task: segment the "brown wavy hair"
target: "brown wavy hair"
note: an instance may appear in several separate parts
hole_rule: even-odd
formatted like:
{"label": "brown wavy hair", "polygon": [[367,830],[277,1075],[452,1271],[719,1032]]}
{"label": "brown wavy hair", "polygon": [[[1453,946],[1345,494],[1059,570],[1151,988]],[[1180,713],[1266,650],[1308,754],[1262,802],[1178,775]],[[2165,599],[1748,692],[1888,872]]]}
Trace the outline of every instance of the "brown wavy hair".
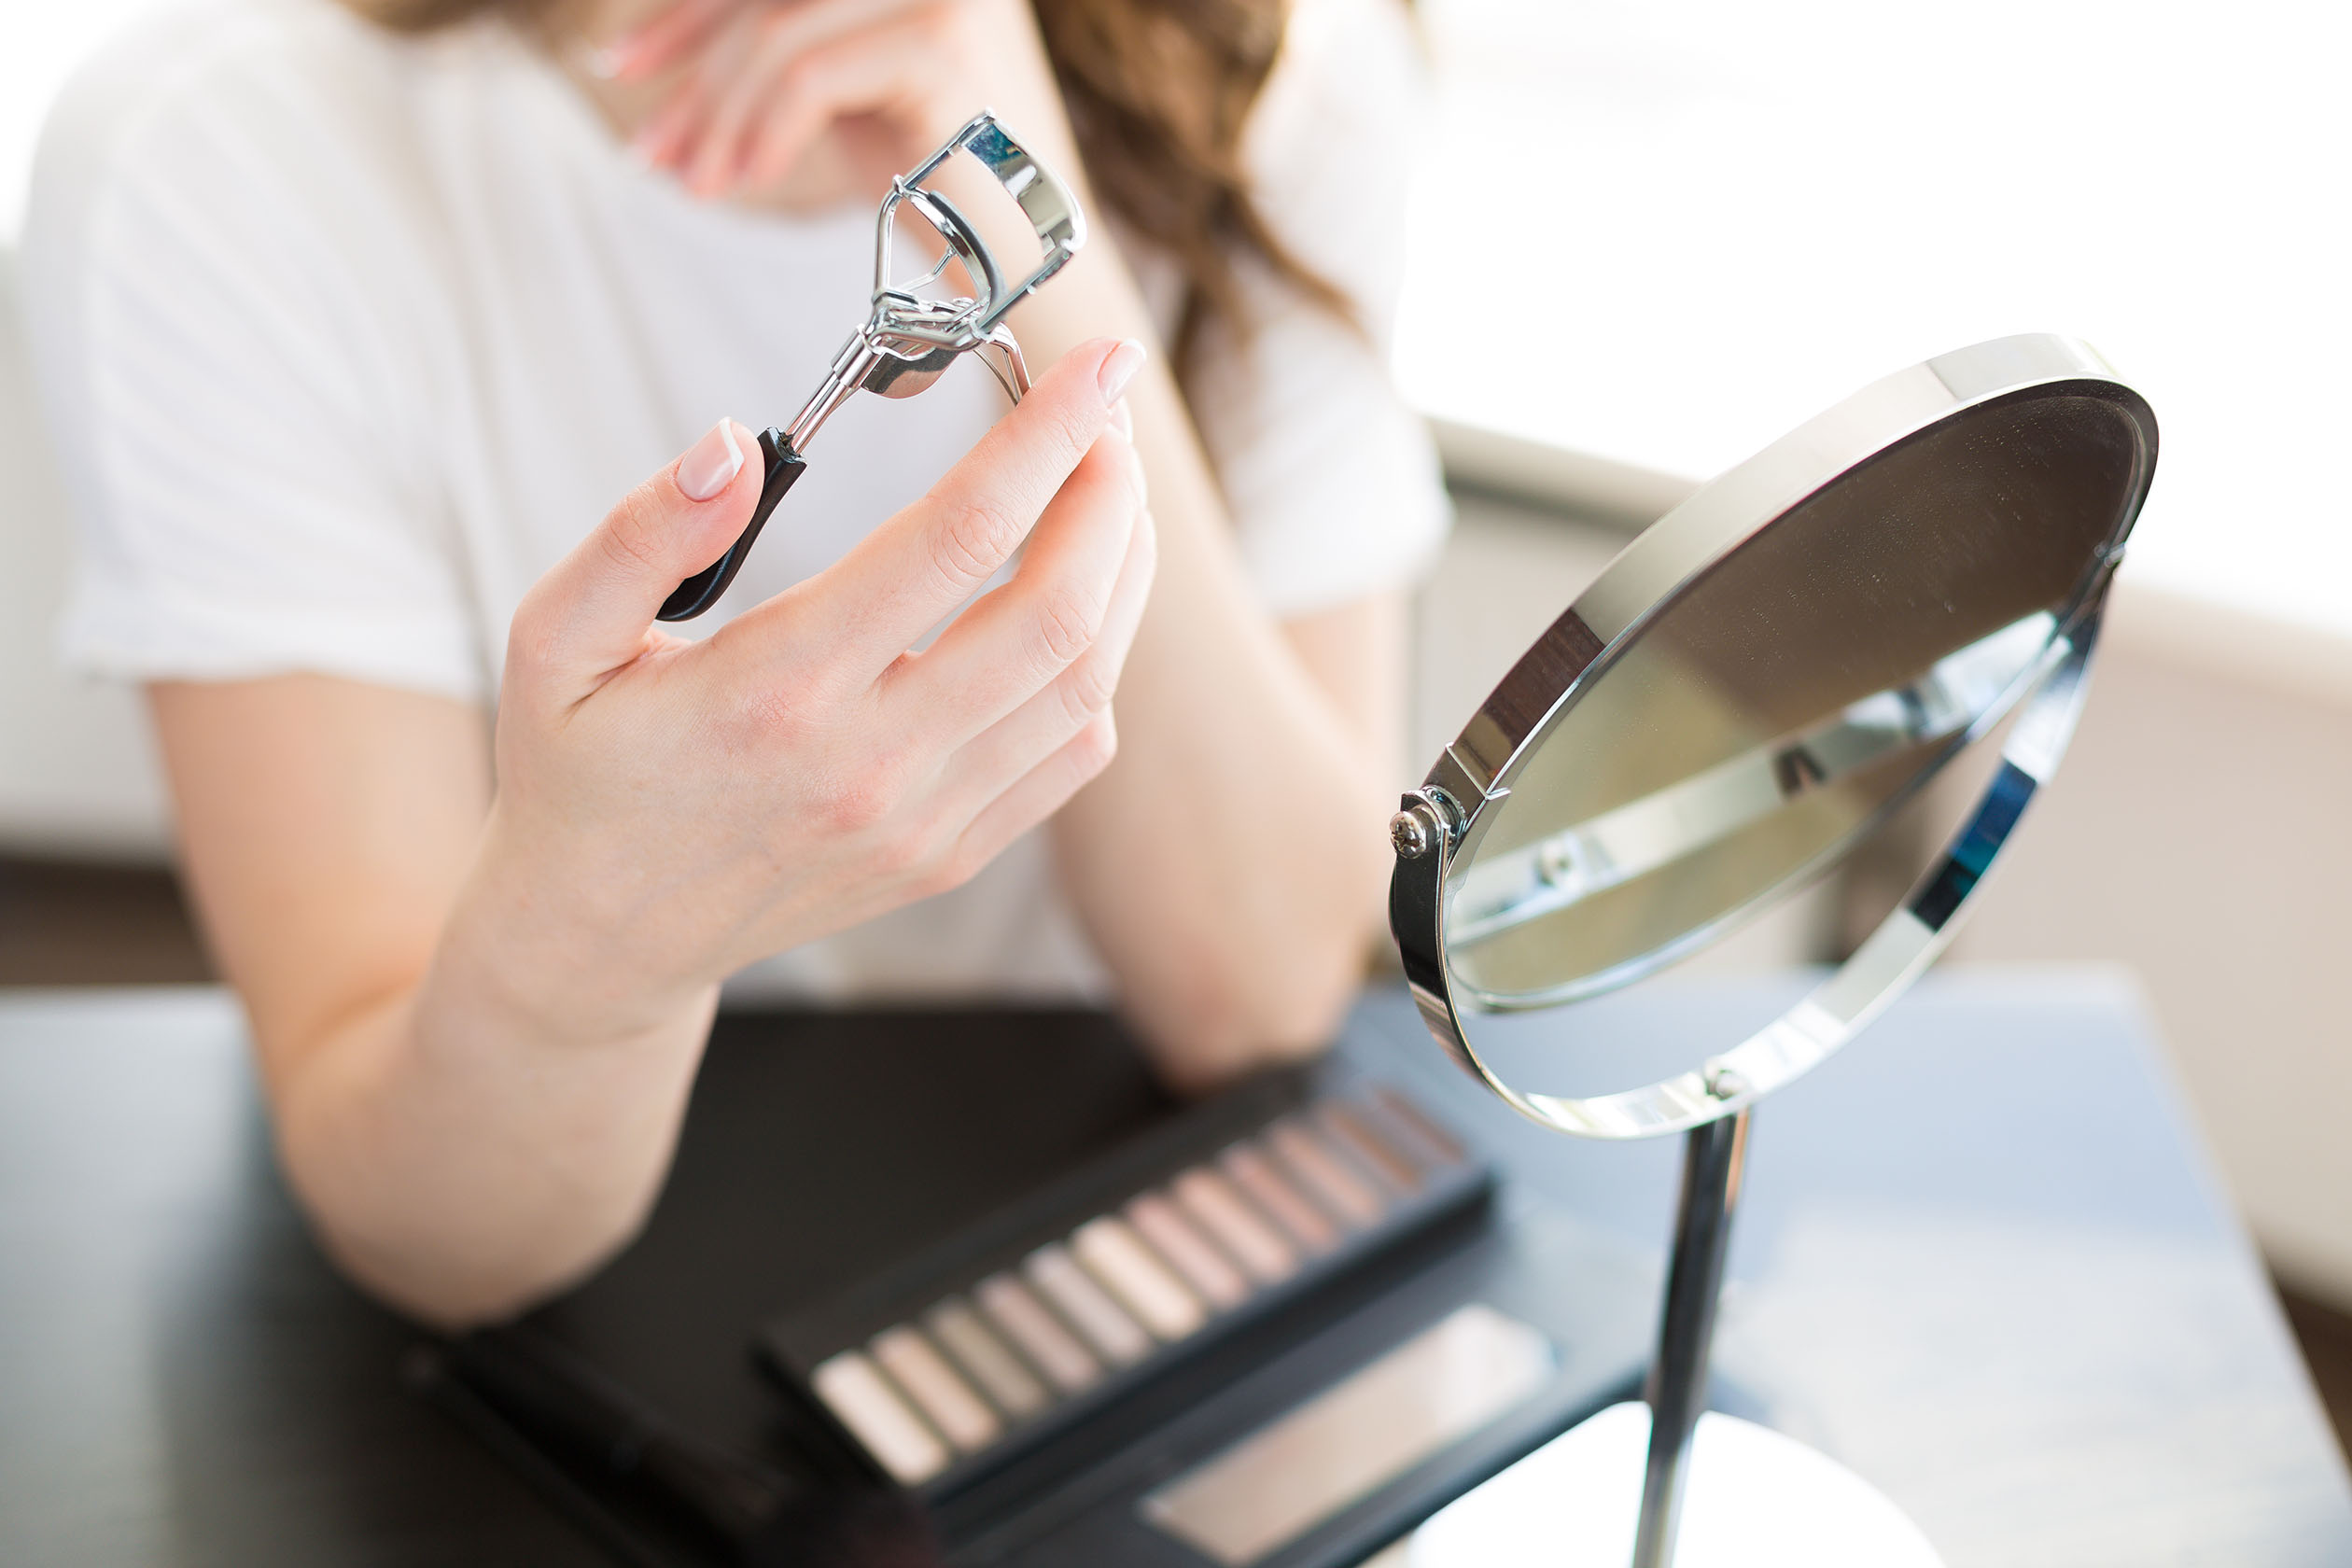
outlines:
{"label": "brown wavy hair", "polygon": [[[1099,199],[1137,233],[1166,250],[1181,267],[1187,287],[1172,353],[1180,376],[1191,369],[1204,327],[1212,317],[1243,337],[1253,329],[1239,283],[1239,265],[1254,261],[1309,301],[1355,324],[1355,310],[1343,292],[1301,263],[1269,229],[1253,197],[1240,153],[1244,128],[1280,53],[1288,0],[1032,0],[1043,35]],[[562,0],[344,0],[358,14],[393,31],[422,34],[492,11],[543,24]]]}

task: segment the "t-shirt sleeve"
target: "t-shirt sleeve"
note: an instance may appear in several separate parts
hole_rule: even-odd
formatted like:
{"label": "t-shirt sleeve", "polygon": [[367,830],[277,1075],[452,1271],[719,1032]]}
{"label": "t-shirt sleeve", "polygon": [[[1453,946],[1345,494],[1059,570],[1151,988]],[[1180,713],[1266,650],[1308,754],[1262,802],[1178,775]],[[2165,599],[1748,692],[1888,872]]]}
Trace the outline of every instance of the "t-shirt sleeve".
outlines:
{"label": "t-shirt sleeve", "polygon": [[1403,278],[1407,184],[1425,84],[1408,21],[1397,0],[1306,0],[1295,7],[1281,58],[1255,113],[1245,149],[1261,213],[1293,255],[1351,300],[1358,320],[1351,324],[1305,298],[1261,265],[1244,265],[1241,281],[1257,329],[1244,339],[1211,324],[1190,388],[1197,423],[1225,493],[1244,563],[1267,606],[1280,616],[1303,615],[1412,583],[1436,556],[1451,517],[1430,433],[1395,390],[1386,361]]}
{"label": "t-shirt sleeve", "polygon": [[27,304],[43,395],[80,525],[75,583],[62,634],[70,663],[119,679],[238,679],[304,670],[481,701],[486,682],[458,558],[416,438],[418,411],[430,406],[414,341],[402,343],[401,293],[414,282],[379,203],[385,182],[357,147],[326,133],[281,72],[240,72],[235,38],[195,34],[165,68],[152,39],[134,60],[105,59],[70,90],[44,134],[25,245]]}

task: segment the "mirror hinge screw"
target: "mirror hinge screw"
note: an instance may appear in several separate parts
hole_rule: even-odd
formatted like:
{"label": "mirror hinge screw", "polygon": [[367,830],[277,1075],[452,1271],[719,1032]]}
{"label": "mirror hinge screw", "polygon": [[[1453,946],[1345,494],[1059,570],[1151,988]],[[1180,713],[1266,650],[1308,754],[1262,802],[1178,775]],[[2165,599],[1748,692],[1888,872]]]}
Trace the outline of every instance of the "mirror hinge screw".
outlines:
{"label": "mirror hinge screw", "polygon": [[1390,823],[1390,837],[1396,855],[1405,860],[1419,860],[1437,847],[1445,828],[1435,807],[1427,801],[1408,799],[1408,804],[1393,817]]}

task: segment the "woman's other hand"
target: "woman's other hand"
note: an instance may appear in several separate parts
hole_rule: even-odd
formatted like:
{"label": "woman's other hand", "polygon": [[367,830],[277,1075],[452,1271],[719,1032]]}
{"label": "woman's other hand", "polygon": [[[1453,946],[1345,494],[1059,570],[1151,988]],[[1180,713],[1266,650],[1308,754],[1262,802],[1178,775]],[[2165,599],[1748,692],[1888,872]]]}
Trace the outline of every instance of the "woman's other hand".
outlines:
{"label": "woman's other hand", "polygon": [[[1154,534],[1118,396],[1144,356],[1140,344],[1096,342],[1070,355],[923,499],[884,524],[837,564],[694,642],[657,630],[653,611],[679,582],[718,556],[745,524],[762,485],[760,452],[749,431],[726,422],[623,503],[527,595],[514,618],[495,739],[498,790],[461,938],[443,946],[496,958],[569,1033],[627,1033],[677,1008],[734,969],[960,883],[1099,772],[1115,750],[1111,698],[1154,578]],[[1011,580],[979,597],[922,652],[909,651],[980,591],[1027,544]]]}
{"label": "woman's other hand", "polygon": [[892,175],[912,167],[982,108],[993,108],[1061,169],[1077,169],[1057,90],[1028,0],[679,0],[600,51],[597,68],[624,84],[677,77],[669,95],[633,136],[633,147],[649,164],[672,170],[698,196],[769,199],[799,206],[877,195]]}

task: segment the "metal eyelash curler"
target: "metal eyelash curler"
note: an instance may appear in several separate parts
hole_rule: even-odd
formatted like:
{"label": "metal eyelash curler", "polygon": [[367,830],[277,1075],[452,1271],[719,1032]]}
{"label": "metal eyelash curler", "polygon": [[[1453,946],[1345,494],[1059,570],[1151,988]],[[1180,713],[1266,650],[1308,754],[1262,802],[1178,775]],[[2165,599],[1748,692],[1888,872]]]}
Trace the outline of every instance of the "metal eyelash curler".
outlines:
{"label": "metal eyelash curler", "polygon": [[[1015,304],[1049,280],[1085,244],[1085,220],[1069,189],[1002,129],[991,111],[982,111],[917,169],[895,178],[879,209],[872,314],[839,350],[819,389],[786,428],[765,430],[757,440],[766,466],[763,491],[750,521],[731,547],[712,565],[680,583],[659,609],[660,622],[688,621],[710,609],[730,586],[771,512],[806,466],[803,454],[828,417],[861,388],[892,399],[910,397],[931,386],[960,353],[976,350],[1015,403],[1031,384],[1021,351],[1003,317]],[[1043,251],[1042,260],[1017,286],[1010,286],[975,225],[944,195],[922,185],[958,152],[970,152],[993,174],[1031,223]],[[946,247],[927,273],[905,283],[891,282],[895,219],[903,205],[930,223]],[[976,298],[927,298],[920,291],[941,279],[950,259],[959,262],[978,291]]]}

